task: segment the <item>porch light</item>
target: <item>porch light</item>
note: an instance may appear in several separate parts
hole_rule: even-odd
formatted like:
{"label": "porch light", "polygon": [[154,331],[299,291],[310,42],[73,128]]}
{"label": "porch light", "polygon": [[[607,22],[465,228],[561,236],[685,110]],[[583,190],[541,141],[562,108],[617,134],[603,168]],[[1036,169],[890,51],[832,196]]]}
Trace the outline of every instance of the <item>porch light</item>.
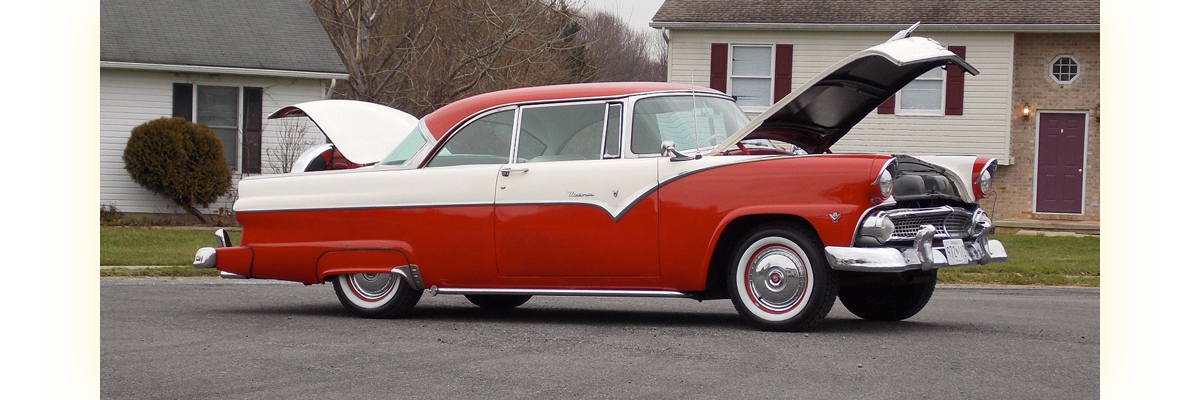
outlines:
{"label": "porch light", "polygon": [[1022,109],[1022,114],[1024,118],[1025,121],[1028,121],[1031,114],[1031,107],[1029,103],[1025,103]]}

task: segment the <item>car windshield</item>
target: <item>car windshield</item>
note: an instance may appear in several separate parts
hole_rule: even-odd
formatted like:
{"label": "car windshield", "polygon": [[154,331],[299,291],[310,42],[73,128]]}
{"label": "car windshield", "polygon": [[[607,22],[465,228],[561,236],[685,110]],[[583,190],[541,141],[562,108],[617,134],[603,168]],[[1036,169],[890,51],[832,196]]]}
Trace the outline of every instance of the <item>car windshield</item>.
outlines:
{"label": "car windshield", "polygon": [[729,136],[747,124],[749,120],[733,101],[716,97],[687,95],[689,96],[674,96],[652,97],[639,100],[635,105],[633,111],[632,152],[639,154],[658,154],[662,141],[674,141],[676,149],[681,151],[714,146],[721,143]]}
{"label": "car windshield", "polygon": [[399,165],[404,164],[424,146],[427,142],[420,130],[420,124],[408,133],[406,137],[379,163],[383,165]]}

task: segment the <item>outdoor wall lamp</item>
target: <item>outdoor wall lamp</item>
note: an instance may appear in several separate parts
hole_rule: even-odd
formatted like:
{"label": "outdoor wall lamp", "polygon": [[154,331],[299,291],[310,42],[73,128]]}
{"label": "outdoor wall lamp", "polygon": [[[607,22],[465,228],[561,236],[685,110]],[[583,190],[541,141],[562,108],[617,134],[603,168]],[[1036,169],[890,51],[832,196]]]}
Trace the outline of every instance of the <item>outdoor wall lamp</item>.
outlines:
{"label": "outdoor wall lamp", "polygon": [[1031,113],[1031,108],[1029,104],[1030,103],[1025,103],[1022,109],[1022,114],[1025,121],[1028,121],[1030,117]]}

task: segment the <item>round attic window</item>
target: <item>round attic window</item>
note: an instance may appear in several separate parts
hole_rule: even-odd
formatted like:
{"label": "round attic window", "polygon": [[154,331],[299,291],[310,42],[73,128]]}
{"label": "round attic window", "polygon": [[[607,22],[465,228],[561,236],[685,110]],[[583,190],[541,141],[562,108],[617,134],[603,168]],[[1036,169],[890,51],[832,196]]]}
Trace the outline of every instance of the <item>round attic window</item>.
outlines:
{"label": "round attic window", "polygon": [[1055,58],[1051,65],[1051,75],[1056,82],[1060,84],[1068,84],[1072,82],[1076,79],[1079,73],[1079,63],[1071,56],[1065,55]]}

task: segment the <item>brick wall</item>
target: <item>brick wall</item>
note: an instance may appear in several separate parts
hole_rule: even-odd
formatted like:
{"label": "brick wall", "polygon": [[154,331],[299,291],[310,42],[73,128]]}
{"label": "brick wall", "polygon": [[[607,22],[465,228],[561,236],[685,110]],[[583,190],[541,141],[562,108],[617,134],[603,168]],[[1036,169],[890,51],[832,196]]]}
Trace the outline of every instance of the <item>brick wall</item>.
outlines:
{"label": "brick wall", "polygon": [[[984,201],[986,209],[995,220],[1032,219],[1044,220],[1100,221],[1100,122],[1100,60],[1099,55],[1100,39],[1098,33],[1076,34],[1048,33],[1019,33],[1015,35],[1011,145],[1012,163],[1007,166],[1000,166],[993,195]],[[1087,112],[1084,210],[1083,215],[1033,214],[1034,197],[1037,111],[1060,111]],[[1079,76],[1069,84],[1057,84],[1050,74],[1050,65],[1058,55],[1072,55],[1079,64]],[[1027,102],[1034,111],[1027,121],[1023,116],[1022,107]]]}

